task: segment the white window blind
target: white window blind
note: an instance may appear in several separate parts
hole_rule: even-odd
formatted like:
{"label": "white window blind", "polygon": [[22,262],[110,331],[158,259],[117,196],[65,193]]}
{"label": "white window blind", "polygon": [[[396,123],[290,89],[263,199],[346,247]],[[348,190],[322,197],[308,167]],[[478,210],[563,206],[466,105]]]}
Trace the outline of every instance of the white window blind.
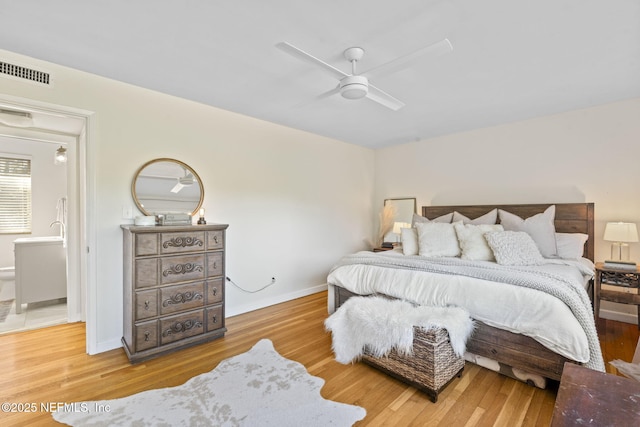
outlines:
{"label": "white window blind", "polygon": [[0,234],[8,234],[31,233],[31,216],[32,211],[31,194],[31,159],[9,157],[4,155],[0,157]]}

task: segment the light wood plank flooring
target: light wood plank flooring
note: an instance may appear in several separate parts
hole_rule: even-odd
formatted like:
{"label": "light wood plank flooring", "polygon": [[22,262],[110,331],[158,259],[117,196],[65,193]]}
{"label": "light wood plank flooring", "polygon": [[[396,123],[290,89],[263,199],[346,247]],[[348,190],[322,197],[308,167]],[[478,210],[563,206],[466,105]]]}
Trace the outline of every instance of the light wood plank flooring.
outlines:
{"label": "light wood plank flooring", "polygon": [[[261,338],[269,338],[281,355],[304,364],[310,373],[326,380],[321,393],[325,398],[363,406],[367,411],[367,417],[357,425],[378,426],[492,426],[549,426],[557,389],[540,390],[468,363],[462,378],[456,379],[440,396],[436,405],[420,392],[364,364],[340,365],[332,357],[330,335],[324,331],[323,321],[326,317],[326,291],[310,296],[227,319],[228,332],[225,338],[135,365],[130,364],[121,348],[93,356],[85,355],[85,326],[81,323],[61,325],[39,330],[0,336],[0,402],[22,403],[63,402],[118,398],[148,389],[180,385],[195,375],[212,370],[221,360],[246,351]],[[602,345],[606,361],[618,358],[631,361],[638,337],[638,329],[633,325],[601,319],[599,325]],[[49,413],[39,412],[33,413],[0,413],[0,426],[55,425]],[[608,370],[613,373],[616,369],[608,365]]]}

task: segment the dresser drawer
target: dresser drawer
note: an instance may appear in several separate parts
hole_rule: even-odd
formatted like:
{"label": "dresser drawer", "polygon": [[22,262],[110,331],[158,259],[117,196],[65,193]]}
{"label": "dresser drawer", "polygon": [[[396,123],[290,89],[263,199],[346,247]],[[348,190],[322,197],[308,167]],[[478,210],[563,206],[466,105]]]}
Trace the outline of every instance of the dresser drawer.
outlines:
{"label": "dresser drawer", "polygon": [[202,282],[184,285],[169,286],[161,289],[161,304],[160,311],[162,315],[195,308],[201,307],[205,304],[204,283]]}
{"label": "dresser drawer", "polygon": [[164,254],[183,253],[200,251],[204,251],[205,239],[205,232],[194,232],[182,232],[162,233],[161,238],[161,253]]}
{"label": "dresser drawer", "polygon": [[158,267],[159,263],[157,258],[150,258],[148,259],[139,259],[135,261],[135,288],[141,288],[158,285]]}
{"label": "dresser drawer", "polygon": [[153,290],[139,291],[135,293],[135,320],[142,320],[147,318],[154,317],[158,315],[158,294],[156,289],[151,289]]}
{"label": "dresser drawer", "polygon": [[137,234],[135,237],[135,256],[143,256],[158,255],[158,244],[159,234],[155,233],[149,234],[145,233],[143,234]]}
{"label": "dresser drawer", "polygon": [[206,304],[208,305],[222,302],[224,297],[224,283],[222,278],[207,281],[206,286]]}
{"label": "dresser drawer", "polygon": [[225,234],[223,230],[217,230],[213,231],[207,231],[207,250],[219,250],[224,248],[224,234]]}
{"label": "dresser drawer", "polygon": [[166,284],[187,281],[202,280],[205,276],[205,259],[204,254],[195,255],[175,256],[160,258],[161,282],[162,284]]}
{"label": "dresser drawer", "polygon": [[135,334],[134,338],[135,342],[135,350],[136,352],[145,350],[153,348],[158,346],[158,320],[149,321],[136,324],[134,328]]}
{"label": "dresser drawer", "polygon": [[182,314],[160,319],[160,326],[161,334],[160,339],[161,345],[167,344],[178,340],[201,334],[204,332],[204,309],[201,309]]}
{"label": "dresser drawer", "polygon": [[224,326],[223,309],[222,304],[217,306],[211,307],[206,308],[206,331],[208,332],[222,328]]}
{"label": "dresser drawer", "polygon": [[206,254],[207,260],[207,277],[223,276],[224,268],[224,261],[222,252],[214,252]]}

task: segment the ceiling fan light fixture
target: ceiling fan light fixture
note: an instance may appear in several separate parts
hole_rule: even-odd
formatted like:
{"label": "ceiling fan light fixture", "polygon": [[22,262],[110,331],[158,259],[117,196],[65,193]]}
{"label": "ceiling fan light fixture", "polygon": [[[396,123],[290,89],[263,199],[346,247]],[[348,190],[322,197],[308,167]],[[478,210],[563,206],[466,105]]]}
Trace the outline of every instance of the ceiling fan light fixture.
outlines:
{"label": "ceiling fan light fixture", "polygon": [[344,98],[349,99],[360,99],[366,96],[368,92],[368,81],[366,77],[357,75],[351,75],[343,78],[340,82],[340,93]]}

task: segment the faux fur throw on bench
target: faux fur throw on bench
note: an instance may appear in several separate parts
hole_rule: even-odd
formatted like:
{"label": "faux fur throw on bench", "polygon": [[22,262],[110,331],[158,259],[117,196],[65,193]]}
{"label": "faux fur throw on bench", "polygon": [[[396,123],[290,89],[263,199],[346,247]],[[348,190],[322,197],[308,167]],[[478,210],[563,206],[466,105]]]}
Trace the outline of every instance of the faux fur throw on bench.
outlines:
{"label": "faux fur throw on bench", "polygon": [[325,321],[325,328],[332,332],[332,347],[337,361],[346,364],[358,359],[362,356],[365,346],[376,357],[384,356],[394,349],[400,354],[411,354],[413,346],[413,337],[414,326],[428,329],[444,328],[448,331],[452,347],[457,356],[461,357],[465,354],[466,342],[474,328],[473,321],[464,309],[457,307],[435,307],[417,306],[405,301],[375,296],[371,297],[351,297]]}

